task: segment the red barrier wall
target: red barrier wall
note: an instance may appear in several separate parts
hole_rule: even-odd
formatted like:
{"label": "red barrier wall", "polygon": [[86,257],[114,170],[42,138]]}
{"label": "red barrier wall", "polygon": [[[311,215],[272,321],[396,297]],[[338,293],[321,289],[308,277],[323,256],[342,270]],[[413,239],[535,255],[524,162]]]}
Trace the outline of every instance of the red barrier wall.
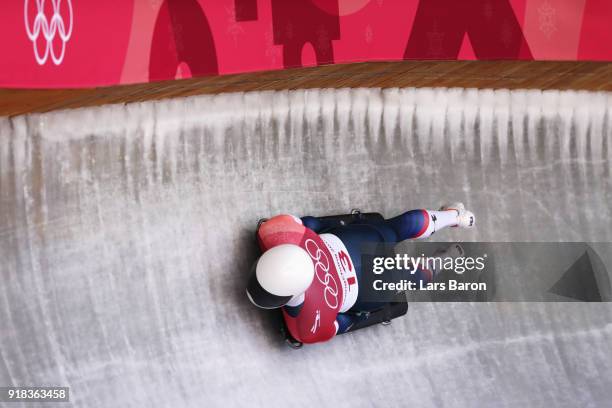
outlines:
{"label": "red barrier wall", "polygon": [[153,81],[185,77],[270,70],[309,65],[383,60],[432,59],[612,60],[612,1],[605,0],[258,0],[4,0],[0,17],[0,37],[3,56],[0,60],[0,87],[88,87]]}

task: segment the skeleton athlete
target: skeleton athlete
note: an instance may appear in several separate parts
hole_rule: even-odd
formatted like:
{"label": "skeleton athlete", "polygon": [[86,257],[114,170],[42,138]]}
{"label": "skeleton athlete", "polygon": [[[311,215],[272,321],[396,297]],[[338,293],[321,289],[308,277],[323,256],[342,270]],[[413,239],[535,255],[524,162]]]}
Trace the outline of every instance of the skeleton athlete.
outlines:
{"label": "skeleton athlete", "polygon": [[[287,328],[292,337],[303,343],[322,342],[347,331],[368,312],[380,308],[380,304],[368,302],[360,295],[359,286],[362,281],[362,246],[363,242],[378,243],[395,243],[408,239],[426,238],[446,227],[473,228],[475,221],[473,213],[467,211],[462,203],[455,203],[435,211],[422,209],[409,211],[391,219],[363,220],[345,224],[338,220],[308,216],[300,218],[289,215],[278,215],[261,223],[257,235],[263,254],[255,264],[247,288],[247,296],[256,306],[268,309],[281,308]],[[420,268],[410,278],[425,283],[432,282],[437,272]]]}

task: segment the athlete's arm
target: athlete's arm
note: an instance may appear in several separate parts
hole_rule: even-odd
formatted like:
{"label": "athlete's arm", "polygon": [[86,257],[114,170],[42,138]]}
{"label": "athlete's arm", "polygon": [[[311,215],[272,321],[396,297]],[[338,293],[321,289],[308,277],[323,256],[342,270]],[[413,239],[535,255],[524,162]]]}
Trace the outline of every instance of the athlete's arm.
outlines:
{"label": "athlete's arm", "polygon": [[357,314],[338,313],[336,318],[336,322],[338,327],[337,334],[345,333],[351,329],[354,325],[367,319],[367,314],[355,315]]}
{"label": "athlete's arm", "polygon": [[298,245],[304,235],[305,227],[299,218],[291,215],[281,214],[273,217],[261,223],[257,232],[258,239],[262,252],[281,244],[293,244]]}

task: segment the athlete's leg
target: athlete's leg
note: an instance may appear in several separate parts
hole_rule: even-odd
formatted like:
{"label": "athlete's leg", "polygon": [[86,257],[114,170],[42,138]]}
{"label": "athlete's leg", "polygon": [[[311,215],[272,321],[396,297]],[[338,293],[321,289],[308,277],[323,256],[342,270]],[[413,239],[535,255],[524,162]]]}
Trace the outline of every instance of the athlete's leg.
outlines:
{"label": "athlete's leg", "polygon": [[475,217],[471,212],[467,211],[461,202],[442,207],[439,211],[421,209],[409,211],[391,219],[385,221],[397,234],[398,240],[427,238],[436,232],[447,227],[454,227],[458,226],[466,228],[470,228],[474,226]]}

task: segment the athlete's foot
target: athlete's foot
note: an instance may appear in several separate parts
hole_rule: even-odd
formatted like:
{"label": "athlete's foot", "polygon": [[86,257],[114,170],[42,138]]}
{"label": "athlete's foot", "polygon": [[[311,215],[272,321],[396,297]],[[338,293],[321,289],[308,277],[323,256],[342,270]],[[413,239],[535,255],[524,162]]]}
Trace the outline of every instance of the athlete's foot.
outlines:
{"label": "athlete's foot", "polygon": [[435,255],[436,257],[445,258],[453,258],[453,259],[462,257],[465,255],[465,251],[461,245],[459,244],[452,244],[446,248],[436,251]]}
{"label": "athlete's foot", "polygon": [[[452,244],[445,248],[437,250],[434,254],[434,257],[441,259],[444,263],[448,257],[454,259],[464,257],[465,252],[462,246],[458,244]],[[444,269],[433,268],[433,280],[440,280],[440,275],[443,273]],[[441,267],[441,263],[435,265]]]}
{"label": "athlete's foot", "polygon": [[455,227],[469,228],[473,228],[475,224],[475,217],[473,213],[465,209],[464,203],[458,202],[443,206],[440,210],[443,211],[457,211],[457,223]]}

